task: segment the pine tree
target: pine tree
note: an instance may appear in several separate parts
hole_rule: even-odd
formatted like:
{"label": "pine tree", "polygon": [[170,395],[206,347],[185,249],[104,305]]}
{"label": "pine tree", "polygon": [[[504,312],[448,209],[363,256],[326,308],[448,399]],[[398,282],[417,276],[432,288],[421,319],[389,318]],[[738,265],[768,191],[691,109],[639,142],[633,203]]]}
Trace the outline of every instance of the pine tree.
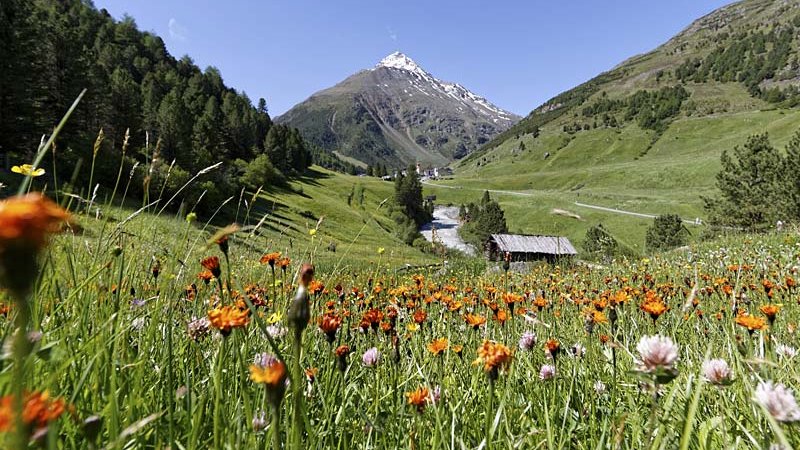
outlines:
{"label": "pine tree", "polygon": [[705,207],[710,214],[712,223],[743,227],[749,229],[760,229],[773,224],[777,219],[787,219],[787,211],[793,210],[787,204],[788,196],[785,173],[786,161],[778,151],[770,144],[767,134],[750,136],[744,146],[735,147],[732,155],[727,151],[723,151],[721,158],[721,169],[716,178],[716,183],[721,195],[717,198],[704,198]]}
{"label": "pine tree", "polygon": [[649,227],[646,233],[646,245],[648,249],[655,250],[666,250],[678,247],[685,244],[689,234],[680,217],[675,214],[667,214],[665,215],[660,215],[654,219],[653,225]]}

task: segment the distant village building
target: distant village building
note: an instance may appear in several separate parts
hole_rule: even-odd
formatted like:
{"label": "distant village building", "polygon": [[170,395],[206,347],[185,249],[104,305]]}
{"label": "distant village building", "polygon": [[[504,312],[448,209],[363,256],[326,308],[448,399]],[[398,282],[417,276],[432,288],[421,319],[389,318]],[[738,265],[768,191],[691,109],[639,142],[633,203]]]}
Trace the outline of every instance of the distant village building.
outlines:
{"label": "distant village building", "polygon": [[492,234],[485,244],[485,257],[491,261],[501,261],[505,254],[509,253],[511,257],[511,262],[544,260],[550,262],[560,258],[571,257],[578,254],[567,237],[549,236],[504,234]]}

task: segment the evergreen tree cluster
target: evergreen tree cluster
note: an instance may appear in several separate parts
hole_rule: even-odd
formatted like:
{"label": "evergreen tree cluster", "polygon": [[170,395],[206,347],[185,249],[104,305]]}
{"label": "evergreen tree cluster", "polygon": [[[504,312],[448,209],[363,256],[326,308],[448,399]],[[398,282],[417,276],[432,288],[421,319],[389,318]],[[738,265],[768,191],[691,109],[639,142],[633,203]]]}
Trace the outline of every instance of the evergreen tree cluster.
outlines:
{"label": "evergreen tree cluster", "polygon": [[652,226],[648,228],[645,238],[646,246],[648,250],[653,250],[660,251],[672,249],[686,244],[689,233],[683,223],[682,219],[677,214],[668,214],[664,215],[660,215],[655,218]]}
{"label": "evergreen tree cluster", "polygon": [[577,123],[564,126],[564,131],[571,133],[598,127],[616,127],[620,124],[615,117],[621,114],[623,122],[635,121],[641,128],[661,131],[665,129],[670,119],[678,115],[685,100],[689,98],[689,92],[681,85],[663,87],[656,90],[639,90],[624,99],[608,99],[604,91],[599,99],[582,108],[581,113],[584,118],[596,118],[591,125]]}
{"label": "evergreen tree cluster", "polygon": [[59,179],[67,179],[83,160],[77,183],[87,177],[95,138],[101,128],[105,136],[97,158],[95,177],[102,185],[113,184],[120,162],[121,145],[129,128],[129,150],[126,155],[125,174],[137,162],[148,164],[154,161],[152,173],[146,175],[140,167],[130,188],[145,190],[168,178],[167,193],[199,171],[220,161],[226,162],[224,168],[204,175],[200,184],[189,191],[187,200],[196,199],[205,189],[208,208],[217,207],[214,202],[238,192],[240,183],[255,186],[279,183],[287,176],[302,172],[312,163],[313,153],[296,130],[272,124],[265,100],[261,98],[255,106],[246,95],[226,86],[219,71],[214,66],[201,70],[186,56],[178,60],[169,54],[161,38],[151,33],[140,31],[131,17],[115,21],[106,10],[98,10],[87,0],[3,0],[0,4],[0,153],[7,152],[14,163],[29,162],[42,134],[49,133],[84,87],[87,93],[59,137],[56,154]]}
{"label": "evergreen tree cluster", "polygon": [[770,144],[767,134],[752,135],[744,145],[735,147],[732,152],[724,151],[721,156],[721,169],[716,178],[716,183],[719,193],[716,197],[704,198],[705,208],[709,214],[711,224],[741,228],[748,230],[761,230],[773,227],[779,220],[785,222],[800,222],[800,173],[797,169],[800,165],[800,133],[797,133],[789,143],[783,153]]}
{"label": "evergreen tree cluster", "polygon": [[797,70],[798,60],[793,51],[793,43],[800,25],[800,14],[792,20],[767,30],[743,32],[730,35],[703,58],[690,58],[675,70],[675,77],[683,81],[706,82],[710,80],[722,82],[741,82],[753,96],[775,103],[789,100],[795,105],[800,103],[800,92],[796,89],[782,90],[778,88],[764,89],[759,86],[763,81],[779,78],[781,72],[790,65],[792,70],[787,71],[787,76],[793,77]]}
{"label": "evergreen tree cluster", "polygon": [[414,166],[410,165],[404,174],[400,173],[395,179],[394,200],[391,214],[398,226],[398,233],[403,241],[410,245],[420,236],[419,229],[422,225],[432,221],[433,205],[424,201],[422,193],[423,188]]}
{"label": "evergreen tree cluster", "polygon": [[461,206],[459,210],[460,219],[463,223],[459,232],[464,240],[478,248],[482,248],[491,234],[500,234],[508,232],[507,224],[505,219],[504,212],[497,201],[491,198],[488,191],[485,191],[481,199],[479,204],[471,203]]}
{"label": "evergreen tree cluster", "polygon": [[600,224],[592,227],[587,230],[583,244],[583,249],[586,255],[591,259],[606,262],[610,262],[619,252],[619,245],[615,238]]}

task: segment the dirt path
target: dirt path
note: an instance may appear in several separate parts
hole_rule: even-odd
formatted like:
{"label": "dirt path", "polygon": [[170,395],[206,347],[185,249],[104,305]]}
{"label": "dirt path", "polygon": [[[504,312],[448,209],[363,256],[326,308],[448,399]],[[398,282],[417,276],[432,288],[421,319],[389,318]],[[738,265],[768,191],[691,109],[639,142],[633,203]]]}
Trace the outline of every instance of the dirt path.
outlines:
{"label": "dirt path", "polygon": [[468,255],[475,256],[475,251],[474,247],[464,242],[458,234],[458,229],[460,225],[458,218],[459,207],[436,206],[433,214],[434,218],[433,222],[424,225],[420,231],[421,233],[428,241],[433,242],[435,233],[437,241],[442,243],[445,247],[455,249],[463,252]]}

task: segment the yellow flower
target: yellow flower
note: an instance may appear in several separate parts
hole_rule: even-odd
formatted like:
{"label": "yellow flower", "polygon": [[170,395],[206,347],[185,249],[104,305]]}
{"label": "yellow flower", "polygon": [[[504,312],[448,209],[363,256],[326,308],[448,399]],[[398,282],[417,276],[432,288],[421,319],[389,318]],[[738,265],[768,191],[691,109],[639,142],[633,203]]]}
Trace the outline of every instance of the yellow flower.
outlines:
{"label": "yellow flower", "polygon": [[315,229],[310,229],[309,231],[309,235],[313,237],[314,236],[317,234],[317,230]]}
{"label": "yellow flower", "polygon": [[268,317],[267,322],[270,324],[274,324],[282,320],[283,318],[283,314],[279,312],[274,312]]}
{"label": "yellow flower", "polygon": [[410,332],[414,332],[418,330],[419,329],[419,325],[416,323],[410,323],[408,324],[407,325],[407,330]]}
{"label": "yellow flower", "polygon": [[381,255],[385,252],[385,248],[381,247],[380,246],[377,250],[377,252],[380,256]]}
{"label": "yellow flower", "polygon": [[45,170],[42,168],[35,168],[29,164],[24,164],[20,166],[13,166],[11,170],[15,173],[21,174],[27,176],[37,177],[45,174]]}

